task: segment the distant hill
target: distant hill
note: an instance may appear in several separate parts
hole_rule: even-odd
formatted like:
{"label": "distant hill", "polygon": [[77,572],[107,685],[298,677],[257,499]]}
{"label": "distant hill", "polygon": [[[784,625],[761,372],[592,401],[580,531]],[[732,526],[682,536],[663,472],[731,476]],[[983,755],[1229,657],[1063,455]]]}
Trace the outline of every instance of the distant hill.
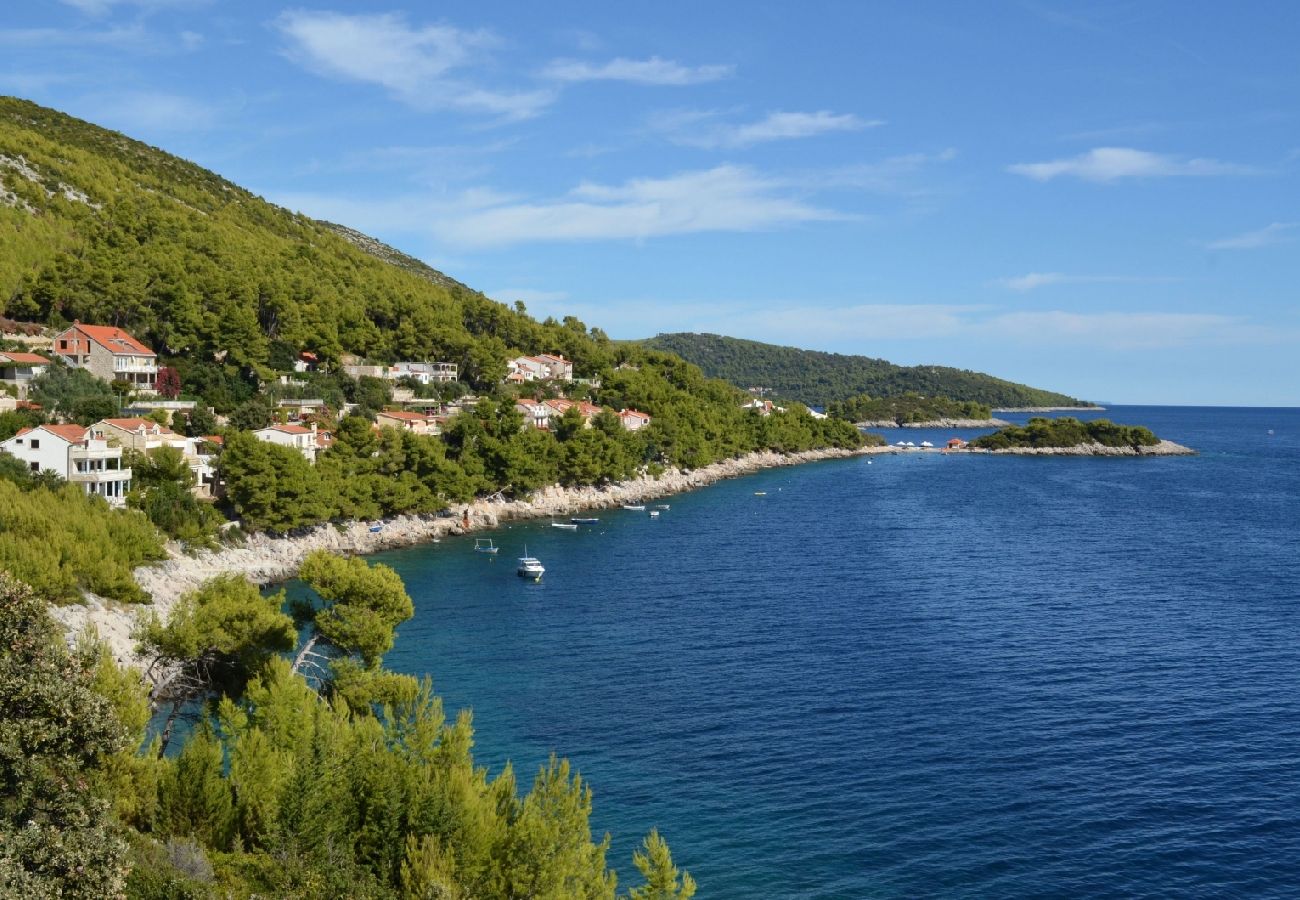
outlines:
{"label": "distant hill", "polygon": [[724,379],[741,388],[761,387],[769,390],[772,395],[814,405],[824,405],[866,394],[876,397],[892,397],[912,392],[926,396],[943,396],[958,401],[971,401],[993,407],[1082,406],[1084,402],[1063,394],[1022,385],[977,372],[941,366],[899,366],[881,359],[800,349],[710,334],[670,333],[642,341],[643,345],[675,354],[700,367],[707,376]]}

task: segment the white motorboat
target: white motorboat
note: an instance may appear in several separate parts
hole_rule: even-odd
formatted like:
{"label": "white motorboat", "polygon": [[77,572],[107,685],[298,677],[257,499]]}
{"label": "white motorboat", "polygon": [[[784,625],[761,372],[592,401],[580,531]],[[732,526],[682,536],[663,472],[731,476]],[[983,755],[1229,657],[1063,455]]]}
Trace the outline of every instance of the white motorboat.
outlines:
{"label": "white motorboat", "polygon": [[655,509],[664,510],[670,510],[670,504],[657,504]]}
{"label": "white motorboat", "polygon": [[633,511],[644,511],[646,507],[642,504],[624,504],[622,508],[626,510]]}
{"label": "white motorboat", "polygon": [[494,544],[492,539],[481,538],[475,540],[475,544],[474,548],[475,552],[493,555],[497,554],[500,550]]}
{"label": "white motorboat", "polygon": [[529,578],[539,582],[544,574],[545,570],[540,560],[534,557],[527,555],[527,549],[525,546],[525,555],[518,559],[518,567],[517,572],[520,577]]}
{"label": "white motorboat", "polygon": [[659,517],[660,513],[658,510],[651,510],[648,517],[655,518]]}
{"label": "white motorboat", "polygon": [[578,525],[574,523],[551,522],[551,527],[564,530],[575,531],[578,529]]}

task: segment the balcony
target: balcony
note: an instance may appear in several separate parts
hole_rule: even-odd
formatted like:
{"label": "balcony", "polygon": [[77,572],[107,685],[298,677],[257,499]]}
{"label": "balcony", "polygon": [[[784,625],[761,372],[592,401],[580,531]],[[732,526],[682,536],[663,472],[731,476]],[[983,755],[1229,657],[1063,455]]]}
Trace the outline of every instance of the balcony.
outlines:
{"label": "balcony", "polygon": [[158,366],[155,359],[149,358],[114,356],[114,372],[145,373],[151,373],[156,374]]}
{"label": "balcony", "polygon": [[80,484],[105,484],[115,482],[129,482],[132,478],[132,469],[127,468],[123,469],[98,469],[81,472],[73,471],[69,473],[68,481]]}

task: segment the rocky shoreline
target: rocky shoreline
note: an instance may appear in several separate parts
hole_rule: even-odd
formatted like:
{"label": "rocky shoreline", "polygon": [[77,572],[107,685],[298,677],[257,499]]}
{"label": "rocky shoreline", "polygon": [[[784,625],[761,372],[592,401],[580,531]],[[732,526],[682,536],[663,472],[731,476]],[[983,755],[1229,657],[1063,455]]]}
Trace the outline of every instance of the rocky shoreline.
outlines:
{"label": "rocky shoreline", "polygon": [[895,420],[886,420],[856,422],[854,427],[863,428],[1000,428],[1010,426],[1011,422],[997,418],[983,419],[949,418],[916,422],[900,423]]}
{"label": "rocky shoreline", "polygon": [[1196,451],[1168,440],[1151,447],[1107,447],[1096,443],[1067,448],[958,449],[875,446],[850,450],[828,449],[786,454],[766,450],[689,471],[669,469],[657,478],[648,476],[600,487],[568,488],[556,485],[535,493],[529,500],[482,499],[456,507],[454,516],[414,515],[386,519],[376,532],[368,522],[320,526],[290,536],[251,535],[243,546],[186,554],[170,546],[171,558],[157,565],[137,568],[133,576],[154,601],[148,606],[121,604],[88,594],[84,605],[53,607],[51,613],[72,636],[91,625],[120,662],[139,666],[131,634],[140,613],[156,612],[164,621],[179,598],[213,576],[236,572],[261,585],[293,578],[306,555],[317,549],[355,555],[439,541],[443,536],[486,531],[513,520],[570,516],[583,511],[617,508],[694,490],[726,479],[748,475],[769,468],[873,454],[949,453],[953,454],[1116,457],[1193,455]]}
{"label": "rocky shoreline", "polygon": [[92,625],[120,662],[139,665],[131,635],[139,613],[153,611],[165,620],[178,598],[218,574],[238,573],[261,585],[293,578],[307,554],[319,549],[348,554],[362,554],[438,541],[444,536],[489,530],[511,520],[568,516],[582,511],[615,508],[697,489],[717,482],[770,468],[889,451],[887,447],[867,447],[856,450],[825,449],[789,454],[761,451],[689,471],[669,469],[656,478],[648,476],[600,487],[568,488],[556,485],[535,493],[529,500],[482,499],[455,507],[453,517],[404,515],[384,521],[378,531],[371,531],[371,523],[354,522],[343,525],[322,525],[292,536],[251,535],[243,546],[186,554],[170,546],[171,558],[157,565],[136,568],[134,578],[153,599],[150,606],[121,604],[88,594],[84,605],[55,607],[50,611],[72,636]]}
{"label": "rocky shoreline", "polygon": [[1089,412],[1104,411],[1107,407],[1098,405],[1087,405],[1083,406],[1038,406],[994,408],[994,412],[1036,413],[1053,412],[1069,412],[1074,411],[1081,412],[1085,411]]}

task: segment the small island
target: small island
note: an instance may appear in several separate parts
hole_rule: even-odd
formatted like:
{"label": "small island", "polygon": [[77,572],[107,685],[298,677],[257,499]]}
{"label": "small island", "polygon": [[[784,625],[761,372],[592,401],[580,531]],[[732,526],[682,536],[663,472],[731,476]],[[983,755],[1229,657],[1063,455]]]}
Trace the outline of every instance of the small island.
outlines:
{"label": "small island", "polygon": [[1196,451],[1170,441],[1162,440],[1146,427],[1117,424],[1105,419],[1084,422],[1072,417],[1048,418],[1035,416],[1024,426],[1010,426],[971,441],[968,449],[996,453],[1058,455],[1191,455]]}

